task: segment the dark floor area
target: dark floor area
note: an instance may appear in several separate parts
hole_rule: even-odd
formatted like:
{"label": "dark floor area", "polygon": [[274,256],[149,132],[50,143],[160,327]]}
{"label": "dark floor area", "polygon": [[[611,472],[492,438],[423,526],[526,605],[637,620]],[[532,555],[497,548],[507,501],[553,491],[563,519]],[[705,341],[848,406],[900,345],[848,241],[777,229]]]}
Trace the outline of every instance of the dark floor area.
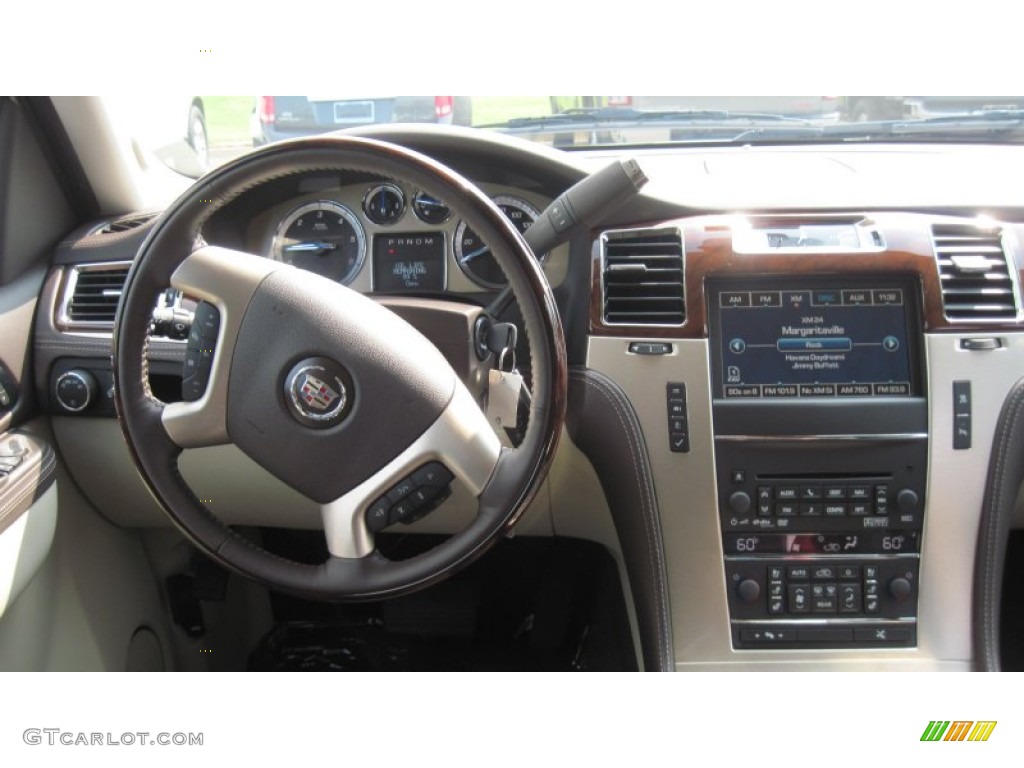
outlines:
{"label": "dark floor area", "polygon": [[[249,669],[259,671],[585,671],[636,670],[636,661],[615,562],[602,546],[581,540],[516,538],[500,542],[477,562],[445,582],[409,596],[372,604],[340,605],[306,601],[278,594],[271,595],[276,626],[250,654]],[[273,552],[298,560],[313,563],[326,557],[322,534],[272,529],[264,532],[264,545]],[[378,547],[391,559],[402,559],[439,543],[439,537],[405,535],[379,538]]]}
{"label": "dark floor area", "polygon": [[1015,530],[1010,532],[1004,574],[1003,597],[1001,611],[1001,636],[1000,641],[1002,660],[1002,668],[1007,671],[1024,671],[1024,531]]}

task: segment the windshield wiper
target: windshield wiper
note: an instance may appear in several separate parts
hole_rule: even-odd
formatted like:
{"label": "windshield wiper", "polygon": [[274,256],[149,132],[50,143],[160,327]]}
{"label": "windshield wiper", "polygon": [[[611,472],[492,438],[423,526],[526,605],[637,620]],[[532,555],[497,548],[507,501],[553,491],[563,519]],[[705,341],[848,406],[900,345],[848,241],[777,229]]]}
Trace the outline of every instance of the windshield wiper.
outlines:
{"label": "windshield wiper", "polygon": [[980,136],[1003,137],[1024,133],[1024,110],[1011,109],[983,111],[923,118],[850,123],[792,117],[778,114],[716,110],[678,110],[648,111],[618,108],[576,109],[553,115],[514,118],[505,123],[483,126],[513,133],[562,133],[658,126],[671,129],[669,141],[726,144],[768,142],[809,141],[896,141],[928,137],[941,140],[976,139]]}
{"label": "windshield wiper", "polygon": [[719,110],[663,110],[653,111],[616,108],[593,108],[589,109],[575,109],[555,114],[513,118],[506,122],[475,126],[481,128],[502,129],[511,131],[522,130],[575,130],[597,127],[663,124],[685,125],[695,123],[712,123],[716,124],[746,122],[754,124],[767,123],[783,123],[793,125],[814,125],[810,120],[771,113],[743,112]]}

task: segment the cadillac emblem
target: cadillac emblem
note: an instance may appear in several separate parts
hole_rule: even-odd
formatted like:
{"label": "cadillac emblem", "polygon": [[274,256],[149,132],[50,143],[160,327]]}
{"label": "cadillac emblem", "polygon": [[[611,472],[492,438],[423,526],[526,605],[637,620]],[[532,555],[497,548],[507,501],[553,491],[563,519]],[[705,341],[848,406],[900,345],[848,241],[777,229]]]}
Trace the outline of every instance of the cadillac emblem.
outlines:
{"label": "cadillac emblem", "polygon": [[326,412],[334,401],[341,395],[320,379],[309,372],[304,372],[297,381],[302,383],[299,387],[299,397],[311,410],[320,413]]}
{"label": "cadillac emblem", "polygon": [[338,364],[328,358],[313,358],[302,361],[291,369],[285,380],[285,401],[292,416],[304,425],[316,428],[326,428],[340,423],[350,410],[352,383],[347,371]]}

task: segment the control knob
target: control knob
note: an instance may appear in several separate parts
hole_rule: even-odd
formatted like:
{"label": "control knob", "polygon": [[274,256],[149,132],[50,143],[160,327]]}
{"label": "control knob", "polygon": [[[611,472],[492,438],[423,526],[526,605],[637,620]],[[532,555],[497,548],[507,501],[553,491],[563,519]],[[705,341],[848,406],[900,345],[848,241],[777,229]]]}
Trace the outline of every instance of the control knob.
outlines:
{"label": "control knob", "polygon": [[79,413],[86,409],[93,401],[97,387],[97,382],[93,375],[88,371],[76,368],[63,373],[57,378],[54,391],[58,403],[64,411],[71,413]]}
{"label": "control knob", "polygon": [[750,603],[754,602],[759,598],[761,591],[759,583],[752,579],[745,579],[737,585],[737,595],[745,602]]}
{"label": "control knob", "polygon": [[891,580],[888,585],[888,589],[890,594],[895,601],[901,602],[909,597],[913,590],[911,582],[907,579],[903,577],[896,577]]}
{"label": "control knob", "polygon": [[746,514],[749,510],[751,506],[751,499],[749,495],[743,491],[735,491],[729,498],[729,504],[731,509],[735,514],[740,515]]}
{"label": "control knob", "polygon": [[900,509],[905,512],[911,512],[917,509],[919,499],[916,493],[912,489],[904,488],[897,493],[897,503]]}

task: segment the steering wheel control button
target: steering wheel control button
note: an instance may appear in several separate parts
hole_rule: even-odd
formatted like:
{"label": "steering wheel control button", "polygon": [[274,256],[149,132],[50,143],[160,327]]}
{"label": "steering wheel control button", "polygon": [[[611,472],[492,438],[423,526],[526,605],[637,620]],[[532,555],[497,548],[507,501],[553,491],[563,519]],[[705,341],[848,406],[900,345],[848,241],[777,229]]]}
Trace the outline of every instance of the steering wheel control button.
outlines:
{"label": "steering wheel control button", "polygon": [[432,486],[433,487],[445,487],[454,479],[454,475],[442,464],[438,462],[432,462],[413,472],[412,479],[416,487]]}
{"label": "steering wheel control button", "polygon": [[220,315],[216,307],[207,302],[200,302],[195,311],[191,328],[188,333],[186,348],[186,356],[183,368],[182,397],[187,402],[199,400],[205,392],[210,376],[220,323]]}
{"label": "steering wheel control button", "polygon": [[435,509],[450,496],[450,484],[455,477],[441,462],[430,462],[393,485],[386,493],[374,501],[367,510],[365,518],[368,531],[376,533],[391,525],[401,522],[407,524],[416,521]]}
{"label": "steering wheel control button", "polygon": [[96,388],[96,381],[92,374],[87,371],[79,369],[73,369],[62,374],[57,378],[55,386],[55,396],[62,409],[69,413],[79,413],[85,410],[93,400]]}
{"label": "steering wheel control button", "polygon": [[366,512],[366,523],[367,527],[370,531],[375,533],[380,531],[387,527],[389,523],[390,504],[386,498],[382,498],[377,500]]}
{"label": "steering wheel control button", "polygon": [[292,416],[301,423],[312,428],[323,429],[335,426],[345,418],[352,408],[354,386],[347,371],[338,363],[328,358],[317,357],[304,360],[294,366],[285,378],[285,401]]}
{"label": "steering wheel control button", "polygon": [[416,489],[411,477],[409,477],[396,484],[387,494],[387,498],[393,503],[397,503],[411,494]]}

